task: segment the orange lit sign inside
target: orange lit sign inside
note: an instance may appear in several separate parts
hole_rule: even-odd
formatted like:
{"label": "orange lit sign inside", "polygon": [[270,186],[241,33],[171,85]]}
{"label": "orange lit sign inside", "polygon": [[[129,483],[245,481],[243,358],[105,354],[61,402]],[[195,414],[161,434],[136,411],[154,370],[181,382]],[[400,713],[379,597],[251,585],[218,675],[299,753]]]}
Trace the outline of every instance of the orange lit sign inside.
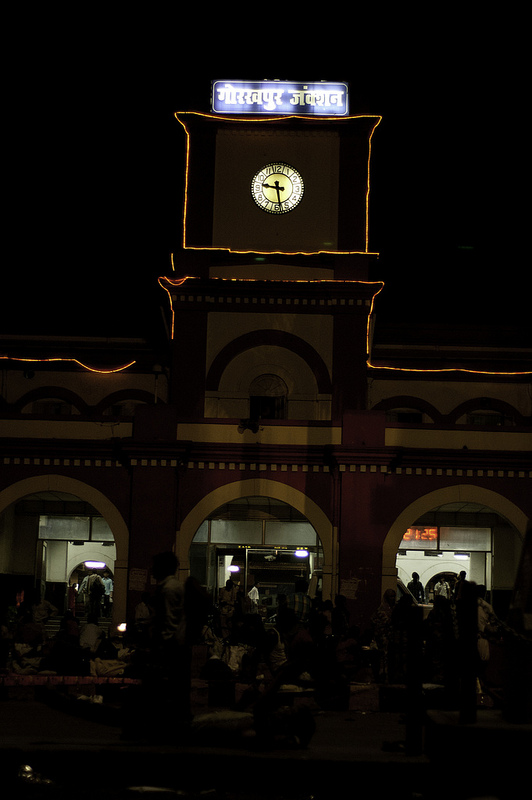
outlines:
{"label": "orange lit sign inside", "polygon": [[437,527],[431,527],[427,528],[408,528],[403,537],[403,541],[409,542],[416,541],[437,541],[438,535],[438,531]]}

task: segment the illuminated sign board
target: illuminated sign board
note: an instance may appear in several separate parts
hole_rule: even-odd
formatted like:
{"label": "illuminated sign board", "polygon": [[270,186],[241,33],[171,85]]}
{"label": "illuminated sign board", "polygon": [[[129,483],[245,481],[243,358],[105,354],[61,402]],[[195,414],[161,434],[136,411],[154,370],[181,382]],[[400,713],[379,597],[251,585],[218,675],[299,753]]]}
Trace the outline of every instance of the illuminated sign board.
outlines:
{"label": "illuminated sign board", "polygon": [[223,114],[307,115],[314,116],[344,116],[348,114],[348,85],[344,83],[319,82],[315,83],[299,83],[284,81],[263,81],[257,82],[229,81],[212,81],[211,107],[213,112]]}
{"label": "illuminated sign board", "polygon": [[427,528],[408,528],[403,537],[403,541],[436,541],[438,537],[438,529],[435,527],[431,527]]}
{"label": "illuminated sign board", "polygon": [[438,545],[438,527],[413,527],[408,529],[403,536],[400,548],[411,550],[435,550]]}

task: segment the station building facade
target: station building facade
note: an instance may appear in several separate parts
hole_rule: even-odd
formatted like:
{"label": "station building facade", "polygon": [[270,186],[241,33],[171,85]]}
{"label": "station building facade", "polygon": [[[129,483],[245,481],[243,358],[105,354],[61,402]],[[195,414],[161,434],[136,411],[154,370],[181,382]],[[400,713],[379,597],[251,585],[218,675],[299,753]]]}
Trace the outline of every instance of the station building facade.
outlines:
{"label": "station building facade", "polygon": [[92,560],[106,564],[114,577],[114,623],[130,619],[143,591],[150,591],[152,555],[171,548],[178,554],[182,576],[193,574],[215,596],[231,574],[245,591],[258,584],[264,616],[301,575],[323,599],[345,594],[353,622],[365,626],[386,590],[417,571],[429,594],[438,576],[455,577],[463,568],[477,583],[485,583],[501,613],[511,604],[524,540],[532,517],[531,352],[495,330],[395,326],[379,319],[378,304],[384,283],[367,279],[378,255],[368,248],[369,183],[372,139],[381,118],[200,114],[177,114],[177,142],[187,151],[182,248],[173,256],[171,273],[158,279],[169,318],[169,340],[158,350],[144,341],[2,336],[1,344],[0,578],[4,605],[36,586],[59,604]]}

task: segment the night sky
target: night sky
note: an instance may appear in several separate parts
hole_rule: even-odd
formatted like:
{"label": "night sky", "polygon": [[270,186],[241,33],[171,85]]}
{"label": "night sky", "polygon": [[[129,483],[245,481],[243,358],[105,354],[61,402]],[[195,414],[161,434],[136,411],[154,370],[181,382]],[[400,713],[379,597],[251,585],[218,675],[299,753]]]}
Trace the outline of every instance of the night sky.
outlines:
{"label": "night sky", "polygon": [[430,321],[518,324],[527,336],[529,299],[522,283],[529,270],[520,222],[523,138],[522,81],[518,66],[494,40],[496,20],[489,38],[478,26],[450,25],[451,36],[437,37],[433,27],[421,35],[367,36],[354,26],[340,47],[332,40],[333,57],[321,47],[293,48],[293,33],[282,57],[271,60],[249,42],[238,56],[238,35],[230,28],[209,38],[198,28],[191,30],[202,47],[184,48],[185,31],[142,33],[143,20],[138,18],[134,35],[119,26],[95,28],[93,37],[77,25],[67,36],[37,37],[38,19],[30,37],[19,28],[7,82],[9,199],[8,238],[14,245],[6,260],[0,333],[58,333],[103,336],[148,336],[166,299],[156,277],[170,273],[170,255],[180,245],[184,149],[184,135],[173,115],[178,110],[210,111],[210,80],[272,79],[345,81],[350,84],[350,114],[374,113],[384,117],[373,138],[370,247],[381,254],[370,279],[386,281],[377,306],[378,318],[421,326]]}

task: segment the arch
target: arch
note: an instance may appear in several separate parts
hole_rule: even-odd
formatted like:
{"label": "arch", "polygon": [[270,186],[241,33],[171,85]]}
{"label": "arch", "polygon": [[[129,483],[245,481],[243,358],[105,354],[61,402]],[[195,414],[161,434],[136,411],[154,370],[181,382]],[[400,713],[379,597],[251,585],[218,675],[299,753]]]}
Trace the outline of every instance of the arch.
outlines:
{"label": "arch", "polygon": [[113,622],[126,620],[127,586],[127,562],[129,535],[127,526],[122,516],[114,504],[101,492],[88,484],[73,478],[57,474],[30,477],[13,484],[0,492],[0,513],[29,494],[42,491],[60,491],[74,495],[91,504],[105,519],[113,534],[116,548],[114,599],[113,608]]}
{"label": "arch", "polygon": [[382,572],[382,593],[388,588],[394,588],[396,580],[396,555],[404,533],[414,521],[437,506],[455,502],[459,500],[488,506],[505,518],[512,524],[524,539],[529,520],[524,512],[513,503],[502,495],[488,489],[474,485],[457,484],[436,490],[420,497],[406,507],[396,519],[388,532],[383,545]]}
{"label": "arch", "polygon": [[176,551],[180,564],[180,572],[185,578],[189,568],[189,551],[194,537],[199,527],[209,514],[224,504],[239,498],[250,496],[260,496],[271,497],[287,503],[302,513],[316,530],[322,545],[324,557],[323,582],[323,597],[333,597],[333,585],[336,581],[336,573],[335,556],[337,552],[336,531],[324,511],[310,498],[302,492],[286,484],[268,479],[258,478],[232,482],[219,487],[208,494],[187,514],[176,534]]}
{"label": "arch", "polygon": [[410,408],[424,413],[434,422],[442,422],[442,416],[438,410],[430,403],[420,398],[413,396],[404,395],[402,396],[396,396],[384,399],[377,403],[372,410],[385,411],[389,411],[402,408]]}
{"label": "arch", "polygon": [[284,348],[292,351],[301,357],[308,365],[315,377],[319,393],[324,394],[331,393],[332,389],[331,379],[326,365],[319,353],[307,342],[295,335],[284,331],[267,330],[258,330],[239,336],[224,347],[215,357],[208,371],[206,378],[206,390],[215,392],[219,387],[222,374],[228,364],[237,356],[247,350],[263,345],[272,345]]}
{"label": "arch", "polygon": [[511,405],[505,401],[494,398],[484,397],[478,397],[466,401],[460,404],[448,415],[450,422],[457,424],[458,419],[468,413],[480,410],[494,412],[498,412],[512,420],[515,425],[522,426],[526,424],[526,422],[522,415]]}
{"label": "arch", "polygon": [[79,395],[72,391],[63,387],[51,386],[44,386],[31,390],[18,399],[14,405],[14,410],[22,413],[23,408],[29,404],[38,400],[57,399],[62,400],[76,408],[80,415],[86,415],[88,412],[88,406]]}
{"label": "arch", "polygon": [[118,403],[131,400],[141,404],[153,404],[154,400],[154,394],[148,391],[139,389],[122,389],[108,395],[101,400],[94,406],[93,411],[95,415],[101,415],[110,407]]}

